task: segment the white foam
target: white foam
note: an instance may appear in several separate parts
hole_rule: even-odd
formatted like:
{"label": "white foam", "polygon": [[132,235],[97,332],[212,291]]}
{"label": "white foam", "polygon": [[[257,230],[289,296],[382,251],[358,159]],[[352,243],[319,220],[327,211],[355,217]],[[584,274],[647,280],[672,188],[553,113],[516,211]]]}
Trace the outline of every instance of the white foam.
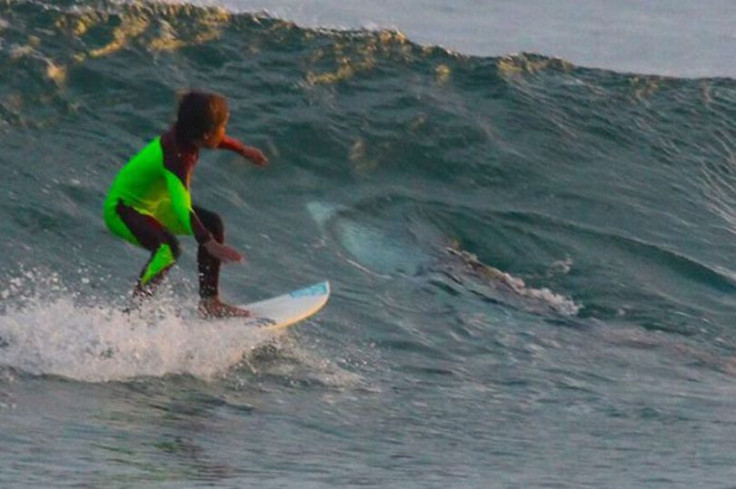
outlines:
{"label": "white foam", "polygon": [[171,306],[157,304],[149,310],[128,315],[113,307],[97,307],[77,304],[71,297],[60,297],[49,301],[33,300],[18,309],[8,309],[0,318],[0,364],[37,375],[56,375],[78,380],[95,382],[124,380],[139,377],[158,377],[170,374],[187,374],[208,380],[220,375],[241,362],[243,355],[273,336],[262,330],[245,328],[237,319],[213,321],[200,320],[195,314],[183,315]]}
{"label": "white foam", "polygon": [[[544,309],[548,309],[557,313],[568,316],[576,316],[580,310],[580,306],[571,299],[545,288],[535,288],[528,286],[524,280],[481,262],[475,254],[450,246],[445,249],[451,255],[460,258],[465,268],[466,276],[480,278],[482,282],[493,290],[498,290],[513,294],[506,299],[520,299],[522,306],[530,310],[538,310],[540,305]],[[552,267],[556,267],[563,263],[565,267],[561,269],[564,273],[568,273],[572,263],[571,259],[564,262],[556,262]],[[473,286],[458,275],[454,274],[455,279],[467,287]],[[483,294],[483,290],[472,287],[479,293]],[[489,295],[493,295],[489,290]]]}
{"label": "white foam", "polygon": [[553,310],[561,314],[568,316],[574,316],[579,312],[580,308],[573,300],[554,292],[547,288],[535,288],[527,286],[523,279],[513,276],[506,272],[500,272],[504,282],[517,293],[522,297],[538,301],[547,305]]}
{"label": "white foam", "polygon": [[[5,281],[5,288],[0,291],[0,367],[0,371],[18,371],[34,375],[54,375],[86,382],[124,381],[137,378],[184,374],[208,381],[229,377],[236,367],[245,366],[254,374],[265,373],[318,381],[331,387],[356,385],[361,380],[317,352],[302,348],[285,333],[244,326],[240,319],[204,320],[196,313],[196,293],[188,295],[186,299],[176,296],[170,287],[162,286],[155,297],[140,310],[125,314],[122,307],[128,302],[127,295],[117,298],[97,297],[87,277],[100,275],[85,269],[80,269],[74,285],[46,268],[22,269]],[[266,345],[272,345],[279,353],[279,362],[260,361]]]}

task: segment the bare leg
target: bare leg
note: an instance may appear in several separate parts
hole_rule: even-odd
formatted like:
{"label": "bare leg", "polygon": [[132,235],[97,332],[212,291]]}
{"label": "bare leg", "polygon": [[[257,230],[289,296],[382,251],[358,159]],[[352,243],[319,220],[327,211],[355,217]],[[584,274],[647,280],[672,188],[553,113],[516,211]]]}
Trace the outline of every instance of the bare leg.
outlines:
{"label": "bare leg", "polygon": [[[250,317],[250,311],[223,303],[219,297],[219,275],[221,262],[210,254],[202,245],[198,247],[198,270],[200,301],[199,312],[203,317]],[[215,240],[220,243],[224,243],[224,225],[220,216],[215,213],[194,205],[194,210],[204,226],[213,234]]]}

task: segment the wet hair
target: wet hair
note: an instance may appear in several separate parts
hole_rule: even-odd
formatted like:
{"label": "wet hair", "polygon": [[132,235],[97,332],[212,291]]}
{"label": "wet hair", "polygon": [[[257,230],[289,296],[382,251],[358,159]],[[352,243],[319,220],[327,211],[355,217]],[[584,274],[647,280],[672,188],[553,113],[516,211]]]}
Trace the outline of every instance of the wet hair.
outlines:
{"label": "wet hair", "polygon": [[218,94],[194,90],[184,93],[180,98],[175,129],[177,139],[187,142],[192,142],[200,139],[226,121],[229,113],[227,101],[224,97]]}

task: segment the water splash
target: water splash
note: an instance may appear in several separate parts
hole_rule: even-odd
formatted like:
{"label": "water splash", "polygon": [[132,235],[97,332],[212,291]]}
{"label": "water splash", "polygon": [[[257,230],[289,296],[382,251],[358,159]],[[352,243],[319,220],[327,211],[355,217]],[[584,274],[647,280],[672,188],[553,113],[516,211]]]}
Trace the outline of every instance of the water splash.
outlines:
{"label": "water splash", "polygon": [[192,314],[188,316],[168,307],[158,307],[154,310],[127,314],[113,308],[76,305],[70,298],[60,298],[53,301],[30,305],[21,310],[10,311],[0,317],[0,364],[38,375],[56,375],[78,380],[94,382],[124,380],[139,377],[158,377],[170,374],[187,374],[207,380],[217,377],[242,360],[244,354],[274,335],[255,329],[246,329],[236,319],[211,322],[202,320]]}
{"label": "water splash", "polygon": [[93,382],[116,381],[140,377],[157,377],[173,374],[185,374],[208,380],[215,378],[241,362],[246,353],[274,337],[274,333],[246,327],[237,319],[206,321],[196,315],[194,304],[175,297],[165,291],[143,309],[127,314],[116,302],[73,291],[54,274],[36,270],[23,273],[7,282],[7,288],[0,292],[3,302],[0,308],[0,365],[35,375],[56,375],[72,379]]}

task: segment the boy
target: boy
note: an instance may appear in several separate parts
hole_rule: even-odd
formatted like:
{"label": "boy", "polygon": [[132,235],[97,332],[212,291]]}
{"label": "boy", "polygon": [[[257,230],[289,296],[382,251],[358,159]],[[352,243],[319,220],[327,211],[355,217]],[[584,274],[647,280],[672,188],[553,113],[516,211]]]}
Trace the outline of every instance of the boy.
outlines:
{"label": "boy", "polygon": [[166,132],[152,141],[120,170],[112,184],[104,204],[104,219],[109,230],[114,234],[151,252],[150,258],[143,269],[133,292],[134,301],[139,302],[152,294],[181,254],[179,243],[175,235],[194,235],[199,245],[197,258],[200,296],[199,313],[206,317],[249,316],[248,311],[221,302],[219,295],[219,271],[221,263],[240,262],[243,258],[239,252],[224,244],[224,229],[222,219],[215,213],[192,204],[190,192],[191,177],[198,160],[200,148],[232,150],[260,166],[267,165],[267,159],[259,149],[247,146],[225,134],[229,116],[227,101],[221,95],[190,90],[180,99],[176,123]]}

